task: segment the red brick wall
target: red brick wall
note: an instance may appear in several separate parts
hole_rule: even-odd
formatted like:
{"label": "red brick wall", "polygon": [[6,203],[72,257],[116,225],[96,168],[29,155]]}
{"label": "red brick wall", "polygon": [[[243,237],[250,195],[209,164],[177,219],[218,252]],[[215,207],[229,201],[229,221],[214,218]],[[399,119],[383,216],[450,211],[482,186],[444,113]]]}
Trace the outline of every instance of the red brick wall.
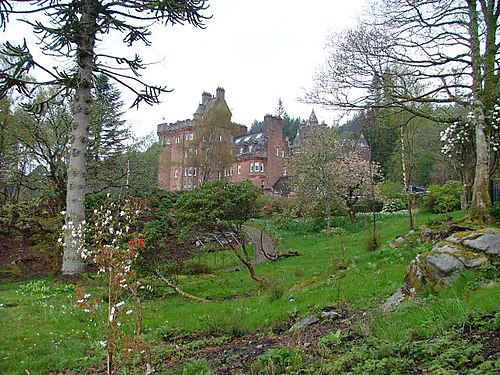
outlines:
{"label": "red brick wall", "polygon": [[267,161],[265,166],[266,176],[265,188],[271,188],[283,174],[283,170],[286,164],[286,158],[289,152],[287,143],[283,134],[282,121],[281,119],[273,116],[266,116],[265,120],[267,143]]}

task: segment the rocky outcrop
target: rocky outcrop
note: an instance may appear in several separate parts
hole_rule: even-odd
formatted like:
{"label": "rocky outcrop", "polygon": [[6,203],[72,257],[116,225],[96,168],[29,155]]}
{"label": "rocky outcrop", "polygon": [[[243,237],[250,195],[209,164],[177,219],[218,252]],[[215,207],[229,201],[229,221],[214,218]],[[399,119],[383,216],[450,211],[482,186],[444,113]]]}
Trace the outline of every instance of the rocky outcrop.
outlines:
{"label": "rocky outcrop", "polygon": [[391,310],[404,300],[416,294],[426,285],[434,289],[440,289],[449,285],[458,277],[463,269],[475,269],[489,264],[498,265],[500,255],[500,230],[491,228],[481,231],[474,231],[456,232],[437,244],[428,252],[417,255],[411,262],[406,273],[404,286],[388,299],[381,309],[386,312]]}

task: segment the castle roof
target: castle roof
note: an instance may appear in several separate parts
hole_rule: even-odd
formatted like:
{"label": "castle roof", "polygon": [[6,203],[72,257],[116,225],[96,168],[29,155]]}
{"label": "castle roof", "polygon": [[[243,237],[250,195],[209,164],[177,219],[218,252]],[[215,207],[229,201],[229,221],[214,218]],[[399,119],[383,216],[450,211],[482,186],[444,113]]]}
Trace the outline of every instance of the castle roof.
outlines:
{"label": "castle roof", "polygon": [[311,116],[310,114],[309,119],[306,125],[312,126],[317,125],[319,124],[318,120],[315,114],[314,109],[312,109]]}

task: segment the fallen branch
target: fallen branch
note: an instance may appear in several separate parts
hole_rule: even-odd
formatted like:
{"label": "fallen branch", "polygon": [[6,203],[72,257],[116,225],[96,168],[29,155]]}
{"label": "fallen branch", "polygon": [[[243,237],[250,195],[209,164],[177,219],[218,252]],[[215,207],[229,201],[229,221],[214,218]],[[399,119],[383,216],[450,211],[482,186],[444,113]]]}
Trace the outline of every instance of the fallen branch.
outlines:
{"label": "fallen branch", "polygon": [[182,296],[194,301],[203,302],[211,302],[213,301],[200,297],[196,296],[186,292],[179,288],[167,278],[160,273],[159,270],[155,270],[156,275],[164,282],[166,283],[168,287],[169,287]]}
{"label": "fallen branch", "polygon": [[277,254],[275,258],[273,259],[286,258],[297,256],[300,256],[300,253],[297,251],[289,251],[291,252],[281,253]]}

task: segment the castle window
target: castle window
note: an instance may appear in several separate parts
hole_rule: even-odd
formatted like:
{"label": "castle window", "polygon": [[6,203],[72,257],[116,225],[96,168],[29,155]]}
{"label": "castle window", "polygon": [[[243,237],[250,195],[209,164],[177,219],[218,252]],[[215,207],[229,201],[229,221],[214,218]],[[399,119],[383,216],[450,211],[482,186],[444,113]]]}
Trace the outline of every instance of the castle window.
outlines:
{"label": "castle window", "polygon": [[219,141],[222,141],[223,137],[222,134],[219,134]]}
{"label": "castle window", "polygon": [[240,175],[241,175],[242,168],[241,164],[238,164],[237,167],[237,174]]}
{"label": "castle window", "polygon": [[250,166],[250,172],[254,172],[254,163],[251,163]]}
{"label": "castle window", "polygon": [[177,179],[178,179],[179,172],[178,169],[175,169],[174,172],[174,178]]}
{"label": "castle window", "polygon": [[279,147],[276,147],[276,156],[279,156]]}
{"label": "castle window", "polygon": [[170,137],[165,137],[164,140],[164,145],[170,145],[171,143],[171,141]]}
{"label": "castle window", "polygon": [[283,159],[285,156],[285,152],[286,151],[282,150],[282,155]]}
{"label": "castle window", "polygon": [[180,138],[178,135],[176,138],[175,136],[175,141],[173,141],[177,144],[180,143]]}
{"label": "castle window", "polygon": [[193,169],[193,176],[196,176],[197,174],[197,169],[195,166]]}
{"label": "castle window", "polygon": [[287,172],[287,168],[284,168],[283,171],[283,176],[287,176],[288,170]]}
{"label": "castle window", "polygon": [[189,140],[193,140],[194,139],[194,135],[195,134],[191,133],[189,135]]}
{"label": "castle window", "polygon": [[253,171],[256,172],[263,172],[264,170],[264,164],[260,162],[255,162],[254,164]]}
{"label": "castle window", "polygon": [[184,176],[187,177],[188,173],[187,168],[184,168]]}

